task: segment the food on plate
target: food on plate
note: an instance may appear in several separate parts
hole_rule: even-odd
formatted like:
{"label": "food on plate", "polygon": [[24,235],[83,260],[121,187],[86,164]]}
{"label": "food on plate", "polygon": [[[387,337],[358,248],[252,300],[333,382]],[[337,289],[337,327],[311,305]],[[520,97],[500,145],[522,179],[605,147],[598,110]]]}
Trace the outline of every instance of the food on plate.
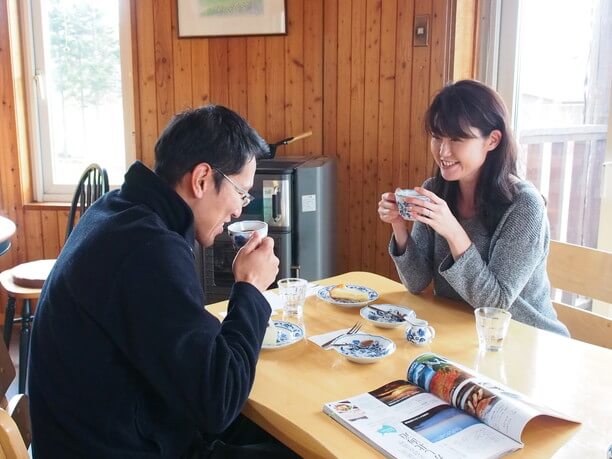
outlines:
{"label": "food on plate", "polygon": [[276,327],[273,322],[270,321],[266,329],[264,337],[263,344],[265,346],[273,346],[276,344],[278,331]]}
{"label": "food on plate", "polygon": [[358,302],[364,302],[369,300],[369,296],[367,292],[362,292],[355,289],[349,288],[344,284],[339,284],[331,289],[329,293],[332,298],[338,300],[348,300]]}

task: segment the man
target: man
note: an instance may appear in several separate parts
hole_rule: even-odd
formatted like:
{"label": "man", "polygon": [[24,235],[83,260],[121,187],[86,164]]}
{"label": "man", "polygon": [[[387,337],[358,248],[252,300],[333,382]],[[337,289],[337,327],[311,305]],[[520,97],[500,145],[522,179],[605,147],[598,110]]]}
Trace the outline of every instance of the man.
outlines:
{"label": "man", "polygon": [[[232,217],[236,218],[252,198],[247,191],[252,188],[257,158],[267,151],[267,144],[239,115],[222,106],[207,106],[176,115],[155,143],[155,173],[138,162],[131,166],[120,189],[107,193],[84,214],[63,249],[43,289],[32,332],[29,388],[35,457],[131,458],[226,457],[282,457],[293,454],[242,417],[235,423],[251,390],[257,361],[271,309],[261,293],[275,280],[279,262],[273,252],[273,240],[254,235],[235,257],[233,268],[235,279],[227,315],[222,323],[202,308],[205,302],[194,264],[194,239],[204,246],[210,246]],[[248,442],[261,444],[239,446]]]}

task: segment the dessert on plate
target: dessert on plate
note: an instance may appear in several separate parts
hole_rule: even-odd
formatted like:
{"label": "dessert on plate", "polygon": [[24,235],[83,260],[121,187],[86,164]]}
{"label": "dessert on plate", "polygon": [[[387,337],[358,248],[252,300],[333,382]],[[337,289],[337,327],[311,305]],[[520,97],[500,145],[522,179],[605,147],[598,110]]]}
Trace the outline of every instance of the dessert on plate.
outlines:
{"label": "dessert on plate", "polygon": [[274,323],[270,320],[266,329],[263,341],[263,345],[266,346],[273,346],[276,344],[278,332],[277,328]]}
{"label": "dessert on plate", "polygon": [[347,300],[357,302],[365,302],[369,300],[369,296],[367,292],[364,292],[357,290],[349,288],[344,284],[339,284],[331,289],[329,293],[332,298],[338,300]]}

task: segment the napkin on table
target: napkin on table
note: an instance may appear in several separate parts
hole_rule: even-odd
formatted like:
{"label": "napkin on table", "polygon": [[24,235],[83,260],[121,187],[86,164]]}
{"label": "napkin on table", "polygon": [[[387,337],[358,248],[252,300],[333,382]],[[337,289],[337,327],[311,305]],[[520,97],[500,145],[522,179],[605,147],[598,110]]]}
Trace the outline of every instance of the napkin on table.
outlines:
{"label": "napkin on table", "polygon": [[[325,343],[329,342],[333,338],[335,338],[345,334],[349,331],[350,328],[344,328],[346,329],[341,329],[321,334],[308,337],[308,340],[321,347]],[[324,349],[326,350],[332,349],[330,348]]]}
{"label": "napkin on table", "polygon": [[[279,294],[273,291],[265,291],[261,293],[266,298],[270,305],[272,310],[272,314],[279,310],[282,310],[283,306],[283,301]],[[318,284],[314,283],[309,283],[307,287],[306,297],[313,295],[321,288]],[[223,311],[218,313],[218,316],[222,318],[226,317],[227,312]]]}

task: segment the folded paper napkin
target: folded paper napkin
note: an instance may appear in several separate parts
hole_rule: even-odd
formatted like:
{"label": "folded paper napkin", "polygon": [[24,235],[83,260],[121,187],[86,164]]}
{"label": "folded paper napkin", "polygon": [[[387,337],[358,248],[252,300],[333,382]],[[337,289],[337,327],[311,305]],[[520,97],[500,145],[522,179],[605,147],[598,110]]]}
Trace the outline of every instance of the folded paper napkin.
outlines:
{"label": "folded paper napkin", "polygon": [[[283,306],[283,301],[279,294],[273,291],[266,291],[261,294],[266,298],[270,305],[272,310],[272,314],[275,314],[277,310],[282,310]],[[321,286],[315,283],[309,283],[307,287],[306,297],[311,296],[317,293]],[[226,317],[227,312],[223,311],[216,314],[222,318]]]}
{"label": "folded paper napkin", "polygon": [[[341,329],[333,331],[318,335],[308,337],[308,340],[319,346],[321,346],[325,343],[329,342],[332,339],[340,336],[347,333],[349,331],[349,327],[345,329]],[[331,347],[327,349],[325,350],[331,349]]]}

